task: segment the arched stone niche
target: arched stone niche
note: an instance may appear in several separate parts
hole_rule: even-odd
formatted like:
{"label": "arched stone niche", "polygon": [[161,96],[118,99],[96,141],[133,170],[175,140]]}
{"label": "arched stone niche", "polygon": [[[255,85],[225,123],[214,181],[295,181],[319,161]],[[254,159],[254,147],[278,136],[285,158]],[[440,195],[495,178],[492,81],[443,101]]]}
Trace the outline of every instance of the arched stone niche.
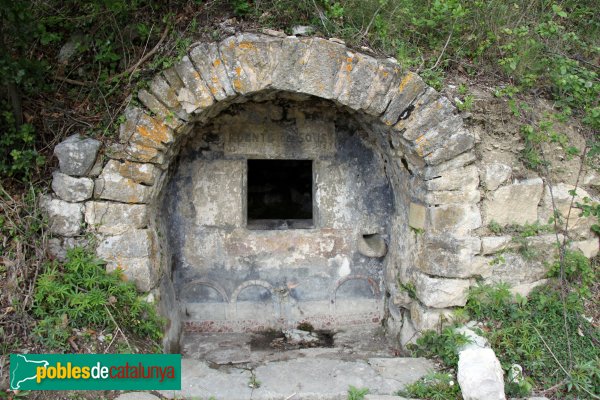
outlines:
{"label": "arched stone niche", "polygon": [[[142,105],[126,109],[117,140],[103,149],[104,157],[91,169],[67,176],[79,185],[93,177],[93,193],[74,202],[53,198],[44,200],[55,232],[69,238],[80,234],[83,226],[97,236],[97,253],[108,262],[108,269],[120,268],[143,291],[155,291],[162,311],[170,319],[166,341],[175,342],[187,318],[180,291],[197,280],[214,303],[228,303],[221,314],[226,319],[232,316],[240,285],[263,277],[248,270],[243,281],[213,282],[208,274],[186,274],[181,271],[194,265],[172,267],[182,260],[177,241],[172,225],[180,223],[168,209],[173,203],[173,192],[186,178],[179,167],[197,162],[197,174],[217,172],[206,160],[228,160],[237,165],[226,176],[243,180],[246,154],[237,154],[234,146],[218,155],[200,154],[228,141],[218,137],[206,140],[210,133],[227,133],[227,119],[241,115],[261,117],[256,108],[268,106],[269,112],[282,104],[297,113],[293,126],[304,124],[308,132],[326,132],[331,121],[347,121],[333,127],[334,144],[324,141],[311,149],[327,152],[308,157],[325,166],[352,152],[347,149],[338,155],[340,138],[359,138],[358,144],[375,158],[380,171],[360,170],[365,186],[385,178],[391,198],[389,206],[378,208],[374,221],[346,219],[331,209],[332,217],[352,226],[346,239],[352,249],[362,240],[375,252],[384,240],[388,253],[383,257],[366,257],[355,250],[322,256],[336,265],[338,274],[354,274],[365,279],[339,284],[340,275],[327,288],[326,298],[343,299],[351,286],[373,288],[375,306],[369,311],[378,312],[392,330],[410,326],[419,330],[433,328],[452,307],[465,305],[467,289],[477,277],[489,275],[491,267],[479,257],[481,244],[472,231],[481,226],[479,175],[473,150],[475,140],[449,101],[427,85],[415,74],[401,69],[397,64],[356,52],[336,42],[319,38],[274,37],[254,34],[240,34],[216,43],[199,44],[173,67],[156,76],[137,96]],[[322,228],[336,228],[335,222],[307,230],[287,230],[285,238],[276,230],[254,236],[253,241],[279,235],[275,242],[288,240],[295,235],[299,241],[320,243],[308,234],[326,235]],[[267,285],[275,309],[271,319],[292,315],[299,321],[302,315],[286,309],[277,298],[277,291],[290,290],[297,282],[280,279]],[[200,219],[196,228],[208,230],[220,213],[231,219],[226,209],[216,210],[212,216],[179,209],[179,216]],[[247,240],[242,213],[239,220],[226,220],[230,234]],[[214,330],[214,320],[187,326],[193,330]],[[217,247],[228,243],[216,240],[216,248],[196,246],[196,253],[221,251]],[[68,154],[75,154],[83,141],[72,138]],[[320,118],[304,118],[316,105]],[[248,246],[248,242],[231,240],[228,246]],[[317,220],[329,209],[317,206]],[[363,323],[380,323],[380,319],[374,318]],[[337,136],[336,129],[347,131]],[[201,156],[191,157],[196,150]]]}

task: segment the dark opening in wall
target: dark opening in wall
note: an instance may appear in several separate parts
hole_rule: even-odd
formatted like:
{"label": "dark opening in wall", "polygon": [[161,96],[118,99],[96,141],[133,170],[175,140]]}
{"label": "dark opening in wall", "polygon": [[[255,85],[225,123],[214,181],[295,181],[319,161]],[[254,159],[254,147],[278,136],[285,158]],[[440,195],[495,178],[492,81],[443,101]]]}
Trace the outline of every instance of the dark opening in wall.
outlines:
{"label": "dark opening in wall", "polygon": [[309,228],[313,226],[313,177],[311,160],[261,160],[253,159],[248,161],[247,192],[247,220],[249,228],[264,229]]}

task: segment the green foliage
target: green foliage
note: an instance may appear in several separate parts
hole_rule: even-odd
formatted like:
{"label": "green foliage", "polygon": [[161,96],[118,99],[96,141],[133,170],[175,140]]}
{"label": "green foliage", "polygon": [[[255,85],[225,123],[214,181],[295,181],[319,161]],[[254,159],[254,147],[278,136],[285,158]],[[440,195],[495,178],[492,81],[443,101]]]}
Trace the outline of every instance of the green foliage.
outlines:
{"label": "green foliage", "polygon": [[434,372],[427,375],[414,383],[407,385],[405,389],[395,393],[400,396],[415,398],[438,400],[448,400],[461,399],[460,389],[455,379],[452,374]]}
{"label": "green foliage", "polygon": [[405,284],[400,282],[399,283],[399,287],[407,293],[411,299],[415,299],[417,298],[416,293],[416,288],[414,284],[410,282]]}
{"label": "green foliage", "polygon": [[118,270],[108,273],[104,270],[102,261],[83,248],[74,248],[67,252],[67,262],[63,265],[53,262],[47,264],[38,279],[34,295],[33,314],[40,319],[34,331],[44,345],[56,348],[66,348],[66,340],[71,334],[71,329],[85,327],[100,330],[107,328],[116,328],[115,324],[127,334],[157,340],[162,337],[162,322],[155,312],[154,306],[140,298],[134,285],[123,280],[122,273]]}
{"label": "green foliage", "polygon": [[[14,115],[9,111],[2,111],[0,118],[0,176],[7,176],[27,180],[36,166],[42,166],[45,160],[34,148],[35,132],[34,127],[30,124],[23,124],[18,127],[16,126]],[[0,110],[5,110],[8,108],[5,104],[1,104]]]}
{"label": "green foliage", "polygon": [[600,203],[591,202],[593,201],[588,197],[584,197],[583,203],[576,202],[576,207],[581,210],[581,216],[588,217],[593,216],[597,218],[597,222],[591,226],[591,230],[595,232],[596,234],[600,236]]}
{"label": "green foliage", "polygon": [[450,327],[445,327],[440,334],[434,331],[426,331],[417,341],[415,345],[409,345],[409,349],[417,356],[434,357],[438,357],[448,366],[455,367],[458,362],[458,349],[471,341],[463,334],[455,332],[454,328]]}
{"label": "green foliage", "polygon": [[[486,335],[500,360],[503,367],[507,371],[514,363],[522,366],[526,377],[537,384],[538,389],[556,386],[560,392],[562,398],[585,398],[589,392],[596,393],[600,382],[598,375],[598,362],[600,355],[600,349],[595,344],[598,340],[598,331],[582,315],[584,310],[582,297],[575,291],[564,295],[564,302],[559,288],[544,287],[534,291],[528,299],[520,296],[513,297],[507,285],[473,287],[470,293],[466,308],[470,315],[486,324]],[[519,396],[526,388],[527,384],[511,385],[507,383],[506,387],[510,396]],[[571,362],[574,366],[569,374],[565,374],[561,367],[568,368]]]}
{"label": "green foliage", "polygon": [[368,388],[357,388],[351,385],[350,384],[348,391],[348,395],[347,400],[363,400],[366,395],[368,394],[369,390]]}
{"label": "green foliage", "polygon": [[493,233],[497,235],[501,234],[503,230],[503,228],[500,224],[493,220],[488,224],[488,229]]}
{"label": "green foliage", "polygon": [[[576,290],[583,296],[588,297],[592,295],[590,289],[594,283],[595,274],[589,259],[578,250],[573,250],[565,249],[564,251],[562,265],[562,275],[568,282],[575,283]],[[549,277],[561,277],[561,265],[560,260],[556,260],[551,266],[549,272]]]}

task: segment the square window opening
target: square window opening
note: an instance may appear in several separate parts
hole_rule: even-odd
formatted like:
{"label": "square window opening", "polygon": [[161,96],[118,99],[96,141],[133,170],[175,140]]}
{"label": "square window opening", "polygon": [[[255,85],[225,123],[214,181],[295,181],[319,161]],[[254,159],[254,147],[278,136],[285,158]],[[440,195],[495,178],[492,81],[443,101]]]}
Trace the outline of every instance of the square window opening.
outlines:
{"label": "square window opening", "polygon": [[249,159],[247,166],[247,227],[251,229],[292,229],[313,228],[313,165],[312,160],[291,160]]}

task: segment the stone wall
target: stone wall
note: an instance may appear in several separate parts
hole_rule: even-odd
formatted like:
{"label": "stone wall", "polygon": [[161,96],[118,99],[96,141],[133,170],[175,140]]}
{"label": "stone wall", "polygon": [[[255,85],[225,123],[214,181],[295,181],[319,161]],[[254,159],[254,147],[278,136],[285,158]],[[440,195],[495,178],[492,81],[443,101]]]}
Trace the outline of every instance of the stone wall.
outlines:
{"label": "stone wall", "polygon": [[[439,327],[455,307],[464,306],[468,288],[478,281],[508,281],[525,292],[545,277],[545,264],[528,258],[514,248],[515,243],[509,236],[493,234],[488,225],[546,221],[551,212],[550,185],[535,174],[523,174],[508,162],[489,156],[500,150],[484,142],[476,130],[467,126],[448,99],[427,86],[417,75],[402,70],[393,60],[379,60],[348,48],[338,42],[317,38],[301,38],[245,34],[193,47],[183,59],[154,78],[147,89],[137,93],[143,107],[128,107],[116,141],[103,146],[97,159],[98,141],[71,137],[56,148],[61,170],[54,175],[53,193],[44,200],[52,232],[60,238],[54,248],[74,245],[89,231],[96,237],[97,253],[108,262],[107,269],[120,268],[143,291],[153,291],[171,320],[167,338],[176,342],[181,314],[178,303],[183,296],[173,284],[173,262],[179,254],[168,233],[168,223],[158,217],[165,191],[170,193],[179,154],[185,159],[183,145],[241,103],[258,103],[291,94],[294,98],[321,99],[347,114],[360,127],[362,140],[381,161],[393,193],[395,214],[387,215],[390,235],[383,275],[387,322],[390,332],[402,333],[403,343],[414,337],[414,332]],[[598,253],[598,238],[590,232],[590,221],[573,212],[570,217],[576,247],[590,257]],[[556,207],[565,214],[570,202],[571,181],[551,186]],[[550,235],[528,238],[529,245],[548,259],[554,250]],[[251,150],[240,143],[239,133],[221,129],[228,143],[236,145],[226,149],[232,156],[240,156]],[[274,148],[262,154],[284,154],[286,149]],[[213,216],[230,215],[226,208],[218,208]],[[590,195],[582,188],[577,189],[578,196]],[[309,132],[323,127],[304,125]],[[201,173],[219,172],[209,166]],[[330,151],[329,142],[323,142],[324,152]]]}

